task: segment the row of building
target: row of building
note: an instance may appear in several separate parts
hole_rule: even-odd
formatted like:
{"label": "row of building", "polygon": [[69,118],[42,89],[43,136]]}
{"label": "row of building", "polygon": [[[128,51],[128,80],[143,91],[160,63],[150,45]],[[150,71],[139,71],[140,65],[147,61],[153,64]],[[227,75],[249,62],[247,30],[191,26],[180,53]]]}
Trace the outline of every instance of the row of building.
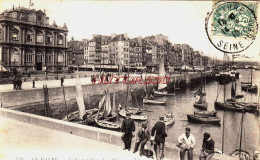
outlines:
{"label": "row of building", "polygon": [[67,41],[68,28],[66,24],[59,26],[54,22],[49,25],[49,17],[47,17],[45,11],[31,9],[20,7],[4,11],[0,16],[0,62],[8,69],[15,68],[21,71],[42,71],[47,70],[51,71],[62,70],[66,70],[70,67],[79,67],[92,70],[123,70],[127,68],[140,69],[148,68],[154,71],[159,64],[161,57],[164,57],[165,67],[180,67],[184,65],[196,66],[197,65],[207,65],[208,58],[203,56],[200,52],[193,50],[188,44],[172,44],[165,35],[159,34],[155,36],[129,38],[127,34],[113,34],[109,36],[103,35],[93,35],[92,39],[79,41],[72,39]]}
{"label": "row of building", "polygon": [[169,42],[168,37],[161,34],[154,36],[131,38],[129,38],[127,34],[113,34],[109,36],[101,35],[93,35],[92,39],[88,40],[84,39],[81,41],[74,40],[73,38],[68,42],[69,52],[68,52],[70,56],[68,64],[75,66],[79,66],[83,68],[95,70],[104,69],[117,69],[122,70],[125,68],[141,69],[148,68],[155,71],[159,64],[161,57],[164,57],[165,65],[167,68],[174,67],[182,67],[183,65],[192,66],[199,66],[208,65],[209,58],[205,56],[202,56],[201,52],[192,50],[194,49],[186,44],[173,44]]}

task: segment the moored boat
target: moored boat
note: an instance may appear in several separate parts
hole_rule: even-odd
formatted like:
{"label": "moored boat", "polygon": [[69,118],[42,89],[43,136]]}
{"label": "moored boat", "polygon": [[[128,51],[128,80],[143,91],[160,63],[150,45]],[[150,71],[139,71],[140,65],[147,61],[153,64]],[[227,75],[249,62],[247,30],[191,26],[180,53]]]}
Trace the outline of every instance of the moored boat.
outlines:
{"label": "moored boat", "polygon": [[160,91],[154,91],[154,96],[175,96],[175,94],[173,93],[164,92]]}
{"label": "moored boat", "polygon": [[160,101],[145,99],[143,99],[143,104],[149,104],[160,105],[164,105],[167,103],[164,101]]}
{"label": "moored boat", "polygon": [[120,127],[122,127],[118,124],[114,122],[112,122],[105,120],[99,120],[95,118],[95,121],[98,126],[102,128],[113,130],[120,130]]}
{"label": "moored boat", "polygon": [[164,122],[166,126],[168,126],[174,124],[174,116],[172,112],[170,112],[164,115]]}
{"label": "moored boat", "polygon": [[228,110],[233,111],[242,112],[244,108],[245,107],[240,106],[225,102],[226,103],[219,102],[215,102],[214,105],[216,109],[224,110]]}
{"label": "moored boat", "polygon": [[209,116],[214,116],[212,117],[216,116],[216,113],[218,112],[214,111],[201,111],[197,112],[194,112],[194,115]]}
{"label": "moored boat", "polygon": [[132,111],[134,110],[128,110],[126,107],[126,109],[124,108],[119,110],[119,115],[123,117],[127,117],[126,116],[127,113],[131,113],[131,114],[130,118],[134,120],[137,120],[144,121],[148,119],[148,116],[144,114],[143,113],[138,111],[136,112]]}
{"label": "moored boat", "polygon": [[191,122],[196,122],[210,124],[219,124],[221,120],[219,117],[206,116],[194,115],[187,115],[188,121]]}
{"label": "moored boat", "polygon": [[194,107],[205,110],[207,110],[208,106],[207,102],[206,102],[199,103],[201,102],[195,102],[194,105]]}

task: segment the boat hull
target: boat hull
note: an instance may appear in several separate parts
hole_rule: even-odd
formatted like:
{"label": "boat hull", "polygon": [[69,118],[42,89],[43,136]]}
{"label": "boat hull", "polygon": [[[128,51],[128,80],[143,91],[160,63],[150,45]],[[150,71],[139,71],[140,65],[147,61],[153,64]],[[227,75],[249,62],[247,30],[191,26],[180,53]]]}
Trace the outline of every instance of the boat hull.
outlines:
{"label": "boat hull", "polygon": [[126,109],[123,109],[119,110],[119,115],[123,117],[126,117],[126,113],[131,113],[131,117],[130,118],[134,120],[146,121],[148,118],[148,116],[140,113],[134,113],[130,111],[124,110]]}
{"label": "boat hull", "polygon": [[224,110],[228,110],[232,111],[241,112],[244,110],[244,107],[235,106],[231,104],[228,103],[216,102],[215,101],[214,105],[216,109]]}
{"label": "boat hull", "polygon": [[245,91],[253,93],[257,93],[258,89],[258,87],[257,86],[245,85],[240,87],[242,88],[241,89]]}
{"label": "boat hull", "polygon": [[160,105],[166,105],[166,102],[162,101],[150,100],[143,99],[143,104],[147,104]]}
{"label": "boat hull", "polygon": [[194,107],[204,110],[207,110],[208,106],[207,103],[196,103],[198,102],[194,103]]}
{"label": "boat hull", "polygon": [[216,117],[216,113],[218,112],[212,111],[200,111],[198,112],[194,112],[194,115],[207,116],[209,116]]}
{"label": "boat hull", "polygon": [[194,115],[187,115],[188,121],[191,122],[203,123],[210,124],[220,124],[220,120],[221,122],[220,118],[216,117],[210,117]]}
{"label": "boat hull", "polygon": [[97,125],[98,126],[102,128],[113,130],[119,131],[121,126],[119,124],[105,120],[99,120],[95,119],[95,121]]}
{"label": "boat hull", "polygon": [[[75,112],[70,113],[62,118],[61,120],[66,121],[72,122],[76,122],[81,120],[79,117],[79,111],[75,111]],[[98,109],[95,108],[93,109],[86,110],[86,115],[89,115],[94,114],[98,112]]]}
{"label": "boat hull", "polygon": [[154,91],[154,96],[175,96],[175,94],[173,93],[171,94],[163,92],[158,91]]}

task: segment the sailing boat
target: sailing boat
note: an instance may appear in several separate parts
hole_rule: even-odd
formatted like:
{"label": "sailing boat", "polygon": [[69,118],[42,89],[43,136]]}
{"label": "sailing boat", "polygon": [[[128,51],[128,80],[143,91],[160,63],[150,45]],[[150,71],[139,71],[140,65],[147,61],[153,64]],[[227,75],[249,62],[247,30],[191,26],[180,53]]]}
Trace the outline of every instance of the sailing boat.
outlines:
{"label": "sailing boat", "polygon": [[243,128],[244,124],[243,126],[244,120],[244,113],[245,111],[243,110],[241,118],[240,129],[240,139],[239,144],[240,142],[239,147],[239,149],[237,149],[230,154],[230,156],[235,157],[236,157],[241,160],[243,159],[244,160],[250,160],[250,155],[248,151],[244,150],[242,150],[242,140],[243,132]]}
{"label": "sailing boat", "polygon": [[[244,109],[244,107],[240,105],[233,104],[226,101],[226,85],[224,82],[224,101],[222,102],[217,102],[217,98],[218,98],[219,93],[218,91],[217,97],[214,103],[214,106],[216,109],[227,110],[242,112]],[[225,60],[226,53],[224,54],[224,58]],[[224,77],[223,81],[225,81],[225,78],[227,77]]]}
{"label": "sailing boat", "polygon": [[127,85],[126,102],[125,107],[123,107],[119,104],[118,108],[119,112],[119,115],[123,117],[127,117],[126,116],[127,113],[131,113],[131,114],[130,118],[134,120],[140,120],[144,121],[148,119],[148,116],[141,111],[138,105],[138,108],[132,107],[130,106],[132,99],[132,95],[130,91],[129,84]]}
{"label": "sailing boat", "polygon": [[160,105],[164,105],[167,103],[164,101],[158,101],[150,99],[149,98],[148,92],[149,94],[148,88],[146,82],[145,84],[145,98],[143,100],[143,104],[149,104]]}
{"label": "sailing boat", "polygon": [[[94,118],[95,121],[98,126],[103,128],[115,130],[119,130],[120,129],[120,125],[114,122],[107,121],[110,120],[114,119],[118,116],[117,115],[116,113],[113,113],[113,110],[111,105],[110,94],[109,90],[107,88],[107,90],[104,94],[104,95],[101,100],[99,104],[99,108],[98,112],[97,117]],[[113,100],[113,104],[115,101],[116,100]],[[112,97],[115,98],[115,96]],[[113,106],[115,106],[114,103]]]}
{"label": "sailing boat", "polygon": [[250,71],[250,77],[251,81],[249,82],[241,82],[241,89],[247,92],[256,93],[257,93],[258,89],[257,85],[253,85],[252,82],[252,75],[253,77],[252,72],[252,66],[250,69],[251,73]]}
{"label": "sailing boat", "polygon": [[[86,111],[83,97],[83,93],[81,83],[79,79],[79,75],[77,70],[75,86],[75,95],[78,106],[78,111],[73,112],[63,117],[62,120],[72,122],[81,123],[79,124],[84,124],[83,118],[84,119],[90,115],[94,115],[92,114],[97,113],[98,109],[95,109],[97,108],[87,110]],[[91,122],[95,122],[94,121],[90,121],[89,125]]]}
{"label": "sailing boat", "polygon": [[194,103],[194,107],[201,109],[207,110],[208,106],[207,102],[206,101],[205,85],[203,84],[203,80],[202,71],[201,73],[202,81],[201,85],[197,91],[196,91],[194,95],[195,97],[198,96],[200,97],[199,100]]}
{"label": "sailing boat", "polygon": [[[158,85],[158,89],[156,92],[154,89],[154,96],[173,96],[176,94],[172,93],[174,94],[170,94],[165,91],[167,86],[167,84],[165,83],[159,82]],[[164,56],[162,55],[160,60],[159,69],[159,78],[163,78],[164,77],[165,79],[166,71],[165,73],[164,62]]]}

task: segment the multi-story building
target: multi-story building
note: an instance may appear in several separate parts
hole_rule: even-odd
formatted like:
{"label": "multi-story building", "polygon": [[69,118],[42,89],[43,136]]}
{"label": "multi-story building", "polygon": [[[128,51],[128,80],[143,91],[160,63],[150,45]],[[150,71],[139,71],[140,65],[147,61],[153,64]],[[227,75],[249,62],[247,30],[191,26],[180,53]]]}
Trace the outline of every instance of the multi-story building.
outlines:
{"label": "multi-story building", "polygon": [[109,63],[109,42],[111,38],[110,36],[102,36],[101,39],[101,64],[104,66],[101,68],[105,68],[105,64],[107,66]]}
{"label": "multi-story building", "polygon": [[84,58],[84,54],[87,44],[87,40],[85,39],[81,40],[83,41],[74,40],[73,36],[72,38],[68,43],[68,48],[69,48],[67,52],[68,56],[68,65],[71,65],[75,67],[84,65],[85,63]]}
{"label": "multi-story building", "polygon": [[117,65],[119,70],[121,71],[122,70],[125,68],[129,67],[130,58],[129,53],[130,40],[127,35],[128,34],[120,34],[118,35],[112,35],[111,39],[109,42],[109,63],[113,65]]}
{"label": "multi-story building", "polygon": [[0,58],[3,64],[7,68],[15,68],[18,70],[23,71],[38,70],[36,71],[45,70],[53,70],[51,71],[66,69],[67,67],[67,36],[68,30],[65,22],[62,28],[56,25],[55,20],[51,26],[49,23],[49,17],[47,17],[45,11],[23,8],[19,7],[4,11],[0,16]]}
{"label": "multi-story building", "polygon": [[131,39],[130,42],[130,65],[131,67],[135,67],[142,66],[142,48],[143,50],[142,45],[142,37],[138,37],[138,38]]}

